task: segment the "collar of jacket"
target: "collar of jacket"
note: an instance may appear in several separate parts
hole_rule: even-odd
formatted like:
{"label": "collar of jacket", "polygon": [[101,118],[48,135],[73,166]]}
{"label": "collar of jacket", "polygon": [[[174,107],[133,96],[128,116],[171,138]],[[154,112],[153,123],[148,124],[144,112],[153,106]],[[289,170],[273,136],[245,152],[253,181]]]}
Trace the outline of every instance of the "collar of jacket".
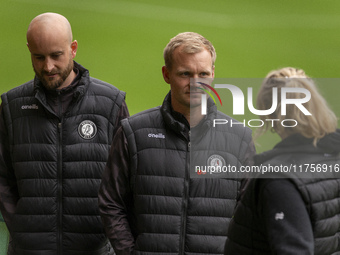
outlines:
{"label": "collar of jacket", "polygon": [[[78,69],[81,77],[75,90],[73,96],[75,100],[78,100],[83,97],[85,93],[88,88],[90,81],[89,71],[78,63],[74,61],[74,68]],[[35,75],[34,82],[34,93],[39,100],[46,105],[47,103],[46,98],[45,89],[43,85],[39,79]]]}
{"label": "collar of jacket", "polygon": [[340,153],[340,129],[337,129],[336,132],[328,134],[319,140],[316,147],[313,144],[313,138],[307,138],[299,134],[291,135],[278,143],[273,149],[254,156],[255,164],[258,165],[276,156],[284,154],[306,153],[311,154],[329,154],[336,155]]}
{"label": "collar of jacket", "polygon": [[191,137],[194,138],[197,136],[203,136],[212,126],[213,120],[216,116],[217,108],[212,99],[209,97],[207,105],[208,107],[207,114],[201,121],[198,125],[193,128],[190,128],[190,126],[184,115],[178,112],[174,111],[171,105],[171,93],[169,92],[166,96],[161,107],[161,113],[163,117],[166,127],[169,128],[176,133],[184,137],[189,141],[189,131],[191,130]]}

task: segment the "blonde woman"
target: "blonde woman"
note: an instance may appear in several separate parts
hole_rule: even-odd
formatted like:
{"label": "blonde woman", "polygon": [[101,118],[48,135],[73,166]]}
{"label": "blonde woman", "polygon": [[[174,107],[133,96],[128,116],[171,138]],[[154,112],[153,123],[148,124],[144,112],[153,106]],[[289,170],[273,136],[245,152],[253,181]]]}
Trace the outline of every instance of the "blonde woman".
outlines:
{"label": "blonde woman", "polygon": [[[272,89],[277,88],[279,92],[284,88],[296,88],[308,90],[311,96],[310,100],[302,105],[312,115],[306,115],[294,105],[287,105],[286,115],[281,114],[281,103],[273,113],[267,116],[261,116],[262,119],[277,119],[274,126],[266,125],[261,132],[271,129],[283,139],[273,149],[255,156],[255,161],[257,165],[277,166],[290,164],[300,170],[300,166],[304,166],[303,171],[310,171],[304,175],[283,175],[275,174],[274,177],[286,177],[284,178],[249,179],[241,194],[228,231],[228,237],[225,248],[225,254],[237,255],[258,254],[340,254],[340,181],[339,177],[340,155],[340,132],[337,128],[337,118],[318,91],[312,79],[307,76],[303,70],[289,67],[270,72],[267,76],[262,85],[257,98],[258,110],[270,109],[272,105]],[[284,126],[279,123],[286,119],[294,119],[298,124],[293,128]],[[288,93],[287,98],[296,99],[305,97],[304,93]],[[311,168],[316,167],[323,170],[325,174],[316,176]],[[324,165],[328,168],[319,168]]]}

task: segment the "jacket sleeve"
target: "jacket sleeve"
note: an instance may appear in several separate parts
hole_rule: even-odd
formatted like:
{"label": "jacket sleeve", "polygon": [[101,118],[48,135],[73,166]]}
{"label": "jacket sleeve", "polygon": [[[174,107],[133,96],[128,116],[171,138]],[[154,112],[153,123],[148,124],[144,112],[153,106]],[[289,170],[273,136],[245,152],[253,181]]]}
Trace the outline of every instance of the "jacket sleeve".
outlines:
{"label": "jacket sleeve", "polygon": [[115,134],[111,148],[109,157],[103,176],[99,192],[99,209],[100,213],[107,237],[108,237],[117,255],[125,255],[132,254],[134,245],[134,238],[130,227],[131,221],[131,205],[132,197],[129,182],[130,178],[129,169],[129,156],[126,137],[121,126]]}
{"label": "jacket sleeve", "polygon": [[124,119],[128,117],[129,117],[129,113],[128,108],[126,104],[125,100],[123,100],[120,108],[116,118],[115,123],[113,134],[115,134],[118,129],[121,125],[120,124],[122,119]]}
{"label": "jacket sleeve", "polygon": [[9,232],[11,232],[12,219],[14,214],[15,214],[17,202],[19,198],[16,180],[14,172],[11,161],[11,158],[9,150],[9,144],[8,135],[4,119],[4,115],[2,105],[0,108],[0,207],[1,213],[6,223]]}

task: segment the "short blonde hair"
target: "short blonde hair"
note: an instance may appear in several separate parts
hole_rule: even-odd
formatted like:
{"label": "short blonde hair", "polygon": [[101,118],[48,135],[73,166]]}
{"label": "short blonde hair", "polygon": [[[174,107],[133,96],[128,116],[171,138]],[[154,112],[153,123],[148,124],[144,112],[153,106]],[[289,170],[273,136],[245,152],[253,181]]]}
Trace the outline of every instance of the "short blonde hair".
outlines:
{"label": "short blonde hair", "polygon": [[179,34],[172,38],[165,48],[163,54],[165,62],[165,66],[170,70],[171,70],[173,62],[173,51],[180,46],[184,46],[182,50],[185,53],[191,54],[195,53],[199,53],[205,49],[211,54],[212,60],[212,65],[214,65],[216,58],[216,52],[211,42],[201,35],[197,33],[191,32],[185,32]]}
{"label": "short blonde hair", "polygon": [[[272,105],[272,90],[274,87],[278,88],[278,98],[281,98],[281,88],[286,87],[305,88],[311,93],[311,98],[308,102],[304,103],[304,107],[313,115],[306,115],[293,105],[287,105],[287,114],[283,116],[281,114],[281,103],[278,103],[278,106],[274,113],[268,116],[260,116],[261,120],[270,119],[279,119],[280,122],[286,119],[294,119],[299,123],[295,128],[287,127],[283,127],[282,125],[276,124],[273,128],[276,133],[287,136],[296,133],[298,133],[308,138],[314,138],[313,144],[316,146],[318,140],[328,134],[336,131],[337,127],[337,118],[333,111],[331,110],[326,101],[319,92],[313,80],[305,74],[303,70],[290,67],[284,68],[272,71],[268,74],[263,82],[257,97],[257,108],[260,110],[268,110]],[[271,124],[264,120],[265,124],[258,132],[263,133],[271,128]],[[300,98],[302,97],[301,93],[288,93],[289,98]]]}

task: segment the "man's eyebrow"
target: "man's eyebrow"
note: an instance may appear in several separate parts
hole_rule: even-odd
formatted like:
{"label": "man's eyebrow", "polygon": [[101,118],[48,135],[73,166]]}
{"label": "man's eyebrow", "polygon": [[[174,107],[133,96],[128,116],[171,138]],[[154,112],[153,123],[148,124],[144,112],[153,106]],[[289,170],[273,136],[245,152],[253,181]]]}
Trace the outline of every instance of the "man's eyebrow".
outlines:
{"label": "man's eyebrow", "polygon": [[[49,54],[47,55],[55,55],[62,54],[65,52],[61,50],[62,51],[56,51]],[[35,53],[32,55],[37,56],[46,56],[43,54]]]}
{"label": "man's eyebrow", "polygon": [[62,51],[56,51],[51,53],[50,55],[59,55],[64,53],[64,51],[60,50]]}
{"label": "man's eyebrow", "polygon": [[206,70],[201,70],[200,73],[204,72],[207,73],[212,73],[212,70],[208,69],[204,69]]}

